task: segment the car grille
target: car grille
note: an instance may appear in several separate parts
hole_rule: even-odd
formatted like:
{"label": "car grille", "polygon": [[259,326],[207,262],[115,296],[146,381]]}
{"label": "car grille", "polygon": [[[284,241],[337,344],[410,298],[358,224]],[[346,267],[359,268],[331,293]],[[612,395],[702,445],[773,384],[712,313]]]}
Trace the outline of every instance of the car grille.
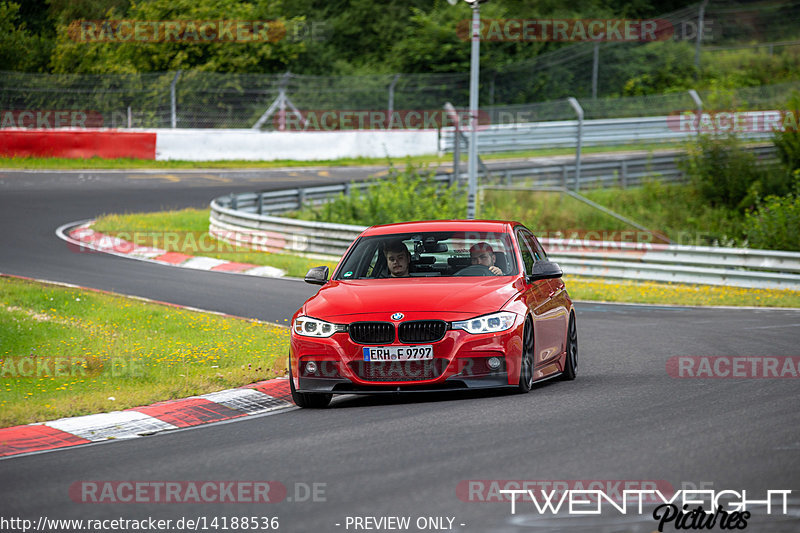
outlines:
{"label": "car grille", "polygon": [[393,324],[385,322],[356,322],[349,325],[348,329],[351,340],[357,343],[364,344],[389,344],[394,342],[395,333],[395,329]]}
{"label": "car grille", "polygon": [[383,382],[416,381],[421,381],[435,379],[441,375],[447,363],[446,358],[421,361],[383,361],[377,362],[357,361],[349,363],[351,370],[361,379],[366,381]]}
{"label": "car grille", "polygon": [[424,320],[420,321],[411,321],[400,324],[398,333],[400,342],[411,343],[434,342],[441,340],[444,336],[447,328],[446,322],[439,320]]}

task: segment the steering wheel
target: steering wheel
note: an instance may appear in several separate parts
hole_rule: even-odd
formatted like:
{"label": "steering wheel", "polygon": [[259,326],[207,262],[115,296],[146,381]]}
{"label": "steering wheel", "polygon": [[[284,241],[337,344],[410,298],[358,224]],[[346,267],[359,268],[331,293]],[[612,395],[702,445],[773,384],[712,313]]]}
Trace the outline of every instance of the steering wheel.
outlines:
{"label": "steering wheel", "polygon": [[488,266],[483,265],[479,264],[474,264],[466,267],[460,270],[453,275],[456,276],[494,276]]}

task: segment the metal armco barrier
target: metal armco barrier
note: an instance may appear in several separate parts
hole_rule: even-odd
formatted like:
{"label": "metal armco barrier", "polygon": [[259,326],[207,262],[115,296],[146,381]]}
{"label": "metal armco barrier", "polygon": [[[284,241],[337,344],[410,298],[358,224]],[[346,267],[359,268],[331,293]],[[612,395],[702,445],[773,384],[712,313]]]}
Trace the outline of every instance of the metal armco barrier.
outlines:
{"label": "metal armco barrier", "polygon": [[[764,250],[582,240],[542,239],[550,257],[561,265],[566,274],[616,279],[630,279],[760,288],[800,290],[800,253]],[[298,208],[298,196],[306,201],[320,202],[344,191],[345,185],[259,193],[248,193],[217,198],[211,202],[210,232],[218,238],[231,243],[271,252],[290,252],[336,260],[342,256],[352,242],[365,227],[361,226],[313,222],[264,214]],[[352,183],[349,187],[365,185]]]}
{"label": "metal armco barrier", "polygon": [[[678,118],[665,116],[584,120],[582,126],[582,146],[669,142],[683,141],[696,137],[697,133],[681,126]],[[559,147],[577,147],[578,120],[568,120],[494,125],[482,127],[478,133],[478,151],[482,154]],[[438,149],[442,152],[450,152],[454,150],[455,128],[442,128]],[[738,134],[741,139],[750,141],[769,140],[774,134],[770,131],[751,131]]]}

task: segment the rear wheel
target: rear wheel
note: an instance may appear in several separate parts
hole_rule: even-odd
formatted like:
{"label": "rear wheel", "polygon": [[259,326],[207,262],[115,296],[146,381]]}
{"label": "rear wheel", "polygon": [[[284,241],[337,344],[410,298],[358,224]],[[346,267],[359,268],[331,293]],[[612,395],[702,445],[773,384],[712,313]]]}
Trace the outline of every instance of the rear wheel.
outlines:
{"label": "rear wheel", "polygon": [[294,402],[298,407],[305,408],[323,408],[329,405],[332,398],[332,394],[326,393],[304,393],[296,391],[294,384],[291,369],[289,375],[291,395]]}
{"label": "rear wheel", "polygon": [[531,319],[528,317],[525,322],[523,333],[523,347],[520,364],[520,374],[518,388],[519,392],[526,393],[531,390],[533,383],[534,353],[534,342],[533,325]]}
{"label": "rear wheel", "polygon": [[573,380],[577,377],[578,357],[578,341],[576,323],[574,314],[571,313],[567,333],[567,343],[565,364],[562,376],[564,380]]}

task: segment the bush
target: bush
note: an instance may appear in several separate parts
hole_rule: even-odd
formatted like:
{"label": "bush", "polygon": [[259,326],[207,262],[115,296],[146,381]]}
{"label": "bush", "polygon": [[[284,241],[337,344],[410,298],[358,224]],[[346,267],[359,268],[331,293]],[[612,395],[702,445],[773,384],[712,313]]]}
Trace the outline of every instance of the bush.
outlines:
{"label": "bush", "polygon": [[369,184],[365,193],[354,187],[348,197],[342,194],[337,198],[319,206],[309,207],[291,215],[302,219],[347,224],[370,225],[419,220],[464,218],[466,214],[466,191],[457,185],[449,185],[438,183],[432,179],[434,172],[422,172],[417,168],[410,165],[402,172],[391,166],[387,177]]}
{"label": "bush", "polygon": [[746,214],[746,231],[750,247],[755,248],[795,251],[800,251],[800,170],[795,170],[793,174],[795,181],[794,193],[783,196],[769,196],[759,203],[757,211]]}
{"label": "bush", "polygon": [[789,171],[800,169],[800,131],[794,130],[789,130],[781,132],[776,132],[774,136],[773,141],[777,149],[779,158]]}
{"label": "bush", "polygon": [[[797,127],[790,127],[783,131],[776,131],[773,140],[775,146],[778,152],[779,157],[786,168],[791,172],[800,169],[800,132]],[[793,113],[796,121],[800,116],[800,92],[794,90],[786,106],[788,112]]]}
{"label": "bush", "polygon": [[790,178],[782,169],[758,166],[756,156],[744,148],[735,136],[721,136],[701,135],[696,144],[689,146],[687,160],[682,164],[683,169],[690,177],[692,183],[701,196],[712,205],[743,211],[754,206],[759,196],[778,195],[786,194],[790,189]]}

